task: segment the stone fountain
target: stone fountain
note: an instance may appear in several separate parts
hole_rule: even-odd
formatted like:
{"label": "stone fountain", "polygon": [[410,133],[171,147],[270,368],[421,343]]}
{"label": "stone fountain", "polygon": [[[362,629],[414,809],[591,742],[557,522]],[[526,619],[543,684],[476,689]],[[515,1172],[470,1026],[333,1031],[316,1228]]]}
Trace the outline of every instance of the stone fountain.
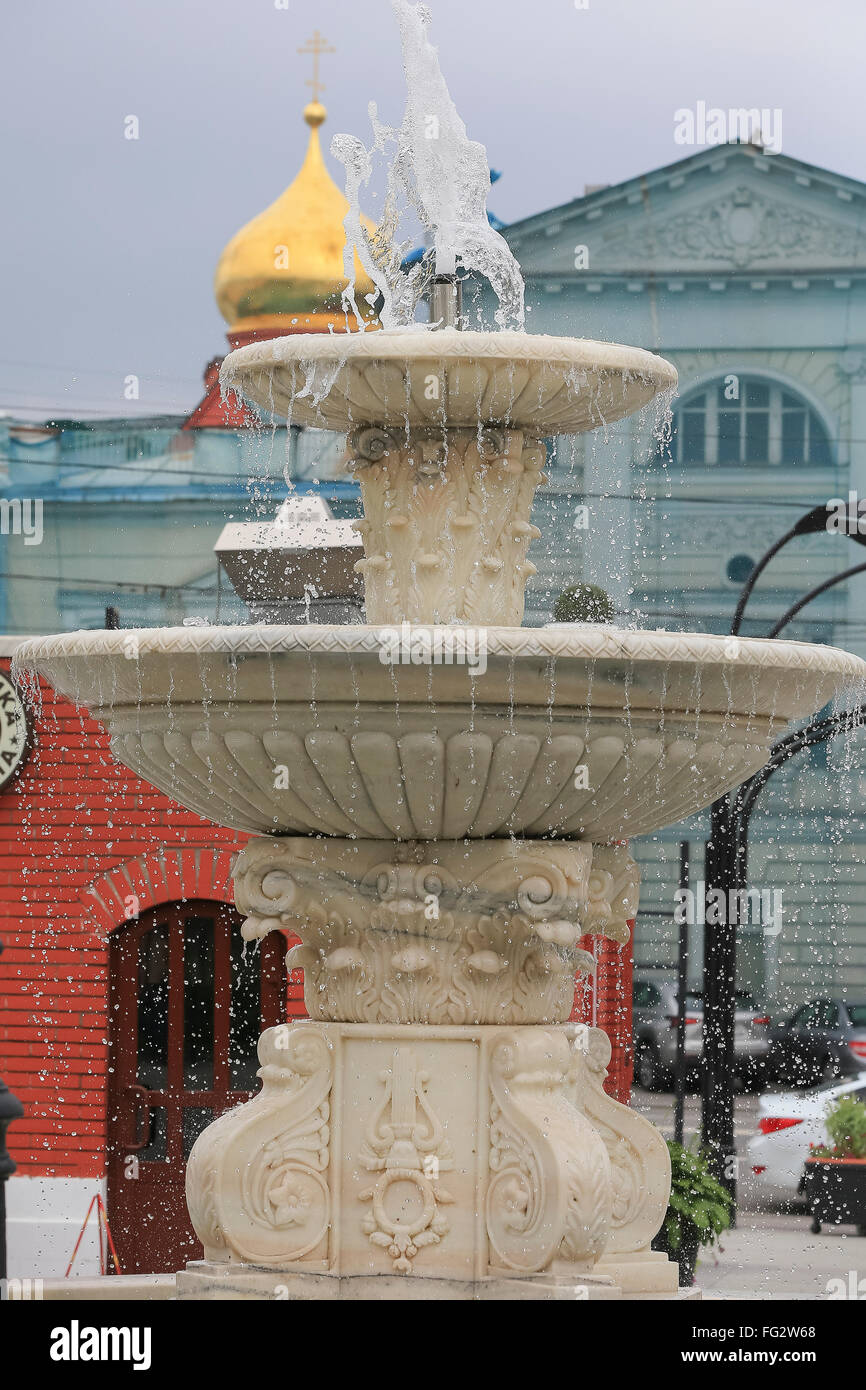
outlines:
{"label": "stone fountain", "polygon": [[[592,964],[578,939],[599,933],[625,944],[637,908],[638,874],[625,842],[696,812],[759,769],[787,721],[810,714],[866,669],[857,658],[827,647],[591,626],[520,629],[533,492],[543,478],[544,434],[578,431],[620,417],[675,381],[674,369],[654,355],[605,343],[447,330],[267,342],[232,353],[226,371],[249,401],[292,408],[294,420],[345,431],[363,499],[367,626],[264,626],[79,633],[27,642],[17,658],[108,726],[114,755],[164,792],[213,821],[252,834],[235,867],[235,896],[248,940],[284,928],[301,938],[288,963],[304,967],[308,1021],[266,1031],[259,1042],[261,1093],[211,1125],[195,1144],[187,1170],[188,1205],[206,1257],[179,1277],[182,1296],[271,1296],[279,1284],[293,1297],[365,1296],[385,1286],[389,1297],[531,1297],[675,1292],[677,1269],[649,1246],[664,1216],[670,1182],[666,1146],[654,1127],[602,1091],[611,1046],[602,1031],[570,1024],[575,971]],[[322,394],[298,397],[311,372],[322,371]],[[438,408],[429,406],[429,380],[439,383]]]}
{"label": "stone fountain", "polygon": [[107,725],[116,757],[159,789],[212,821],[252,835],[234,867],[235,897],[249,941],[283,928],[300,938],[287,963],[303,968],[308,1021],[267,1030],[259,1041],[261,1092],[215,1121],[196,1142],[187,1169],[188,1206],[206,1257],[178,1276],[181,1298],[613,1298],[622,1294],[676,1296],[677,1267],[649,1248],[665,1214],[671,1175],[665,1142],[651,1125],[603,1091],[611,1044],[601,1030],[570,1024],[576,971],[592,967],[580,938],[602,934],[624,945],[637,910],[638,874],[626,842],[697,812],[760,768],[787,722],[811,714],[866,671],[859,659],[828,647],[590,626],[521,629],[534,491],[544,482],[545,440],[619,420],[675,385],[675,369],[655,354],[607,343],[457,328],[446,300],[441,327],[272,340],[234,351],[223,366],[224,382],[265,411],[348,436],[348,465],[361,487],[366,625],[217,627],[80,633],[26,642],[16,659]]}

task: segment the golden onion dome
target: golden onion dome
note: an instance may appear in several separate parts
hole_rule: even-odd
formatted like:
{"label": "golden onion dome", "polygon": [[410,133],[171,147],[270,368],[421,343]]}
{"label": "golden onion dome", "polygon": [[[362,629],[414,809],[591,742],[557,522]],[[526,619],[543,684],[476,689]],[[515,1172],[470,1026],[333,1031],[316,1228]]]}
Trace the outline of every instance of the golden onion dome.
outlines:
{"label": "golden onion dome", "polygon": [[[314,100],[303,112],[311,131],[306,157],[297,177],[275,202],[240,229],[224,249],[216,270],[214,287],[218,308],[234,333],[311,331],[346,328],[346,317],[340,306],[340,293],[347,285],[344,269],[345,232],[343,221],[350,204],[332,178],[322,157],[318,129],[327,117],[326,107]],[[364,297],[375,290],[355,254],[356,301],[364,311],[367,307]],[[375,232],[375,224],[362,218],[367,231]]]}

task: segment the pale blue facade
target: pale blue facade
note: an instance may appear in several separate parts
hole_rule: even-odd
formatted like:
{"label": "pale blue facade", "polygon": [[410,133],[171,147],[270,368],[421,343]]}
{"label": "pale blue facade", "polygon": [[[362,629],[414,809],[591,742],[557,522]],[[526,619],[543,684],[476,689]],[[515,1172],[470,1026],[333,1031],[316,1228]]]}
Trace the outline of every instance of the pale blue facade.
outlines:
{"label": "pale blue facade", "polygon": [[286,492],[286,472],[298,491],[321,490],[339,517],[360,515],[357,488],[339,471],[340,445],[332,436],[315,431],[183,429],[183,416],[38,425],[0,417],[0,456],[5,472],[0,488],[6,501],[22,503],[25,521],[37,500],[42,508],[42,539],[19,533],[12,512],[0,540],[3,556],[0,578],[0,629],[11,635],[103,627],[107,605],[118,609],[122,626],[180,624],[186,617],[228,622],[244,620],[247,611],[220,573],[212,548],[227,520],[270,519]]}

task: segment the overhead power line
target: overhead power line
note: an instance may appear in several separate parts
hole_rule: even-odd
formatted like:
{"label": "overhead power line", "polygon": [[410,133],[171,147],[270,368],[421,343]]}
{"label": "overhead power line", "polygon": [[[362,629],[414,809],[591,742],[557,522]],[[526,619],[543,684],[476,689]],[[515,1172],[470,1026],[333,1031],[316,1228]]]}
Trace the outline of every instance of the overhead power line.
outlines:
{"label": "overhead power line", "polygon": [[[148,466],[153,460],[124,460],[113,463],[90,463],[78,460],[22,459],[0,454],[0,462],[23,464],[27,467],[63,468],[82,473],[117,472],[145,473],[156,476],[182,476],[196,481],[204,480],[234,483],[238,486],[262,485],[269,480],[286,481],[282,473],[255,473],[245,476],[204,470],[194,465],[179,468]],[[573,493],[574,498],[607,501],[623,501],[658,504],[693,504],[743,507],[745,499],[714,496],[673,495],[645,495],[615,491],[607,493],[588,492],[576,487]],[[804,509],[809,505],[807,500],[764,499],[758,498],[746,504],[753,506],[766,505],[774,510],[783,508]],[[318,485],[355,483],[349,475],[332,478],[318,479]],[[295,476],[292,483],[315,483],[314,477]],[[554,469],[554,481],[568,482],[568,477]]]}

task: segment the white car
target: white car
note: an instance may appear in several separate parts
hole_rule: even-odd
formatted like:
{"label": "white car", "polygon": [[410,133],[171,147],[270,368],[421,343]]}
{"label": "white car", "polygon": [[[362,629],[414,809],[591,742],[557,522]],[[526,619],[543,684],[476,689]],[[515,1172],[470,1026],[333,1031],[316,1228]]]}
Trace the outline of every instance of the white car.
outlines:
{"label": "white car", "polygon": [[766,1093],[760,1096],[758,1114],[758,1134],[748,1142],[748,1155],[752,1173],[759,1184],[786,1191],[790,1197],[798,1191],[811,1145],[829,1143],[824,1121],[828,1106],[840,1096],[854,1094],[859,1099],[866,1100],[866,1070],[856,1077],[841,1082],[833,1081],[808,1091]]}

